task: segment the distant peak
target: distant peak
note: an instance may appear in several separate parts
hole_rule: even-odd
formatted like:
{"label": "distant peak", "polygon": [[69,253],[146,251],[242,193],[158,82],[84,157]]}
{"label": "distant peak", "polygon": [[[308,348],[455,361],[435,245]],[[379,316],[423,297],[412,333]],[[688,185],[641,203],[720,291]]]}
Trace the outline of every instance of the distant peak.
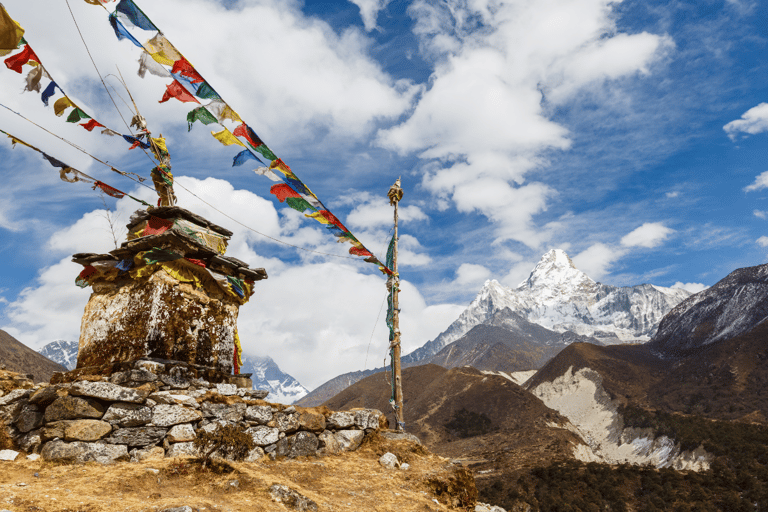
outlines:
{"label": "distant peak", "polygon": [[518,288],[525,287],[531,288],[539,286],[552,286],[559,283],[570,282],[584,282],[593,283],[593,281],[585,274],[576,268],[573,262],[564,250],[560,249],[552,249],[545,253],[532,271],[529,277],[518,286]]}
{"label": "distant peak", "polygon": [[564,250],[560,249],[552,249],[545,253],[542,257],[539,264],[546,263],[555,266],[560,266],[565,267],[576,268],[572,261],[568,255]]}

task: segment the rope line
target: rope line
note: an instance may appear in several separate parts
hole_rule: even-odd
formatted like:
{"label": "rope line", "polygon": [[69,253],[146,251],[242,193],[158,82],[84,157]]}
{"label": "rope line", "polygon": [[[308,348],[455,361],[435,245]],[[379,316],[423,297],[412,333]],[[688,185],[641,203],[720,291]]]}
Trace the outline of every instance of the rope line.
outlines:
{"label": "rope line", "polygon": [[375,330],[378,324],[383,306],[387,299],[387,296],[385,296],[380,307],[377,317],[376,321],[373,328],[367,349],[366,354],[365,362],[363,370],[367,370],[367,361],[369,352],[373,337],[374,337]]}

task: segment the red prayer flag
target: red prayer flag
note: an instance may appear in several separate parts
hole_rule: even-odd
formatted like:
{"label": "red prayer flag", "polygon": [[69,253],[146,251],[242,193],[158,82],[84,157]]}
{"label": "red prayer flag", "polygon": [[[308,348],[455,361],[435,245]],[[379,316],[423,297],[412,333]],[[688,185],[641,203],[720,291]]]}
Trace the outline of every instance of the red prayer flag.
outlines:
{"label": "red prayer flag", "polygon": [[25,45],[24,49],[19,53],[4,60],[4,62],[8,69],[14,70],[18,73],[22,73],[22,66],[31,60],[40,63],[39,59],[29,45]]}
{"label": "red prayer flag", "polygon": [[119,199],[124,197],[126,194],[100,181],[96,181],[93,186],[94,191],[96,187],[100,188],[103,192],[112,197],[118,198]]}
{"label": "red prayer flag", "polygon": [[167,89],[162,98],[159,102],[162,103],[167,101],[171,98],[175,98],[183,102],[194,102],[199,104],[199,101],[186,90],[181,83],[176,80],[174,80],[172,84],[166,85]]}
{"label": "red prayer flag", "polygon": [[188,258],[184,258],[188,261],[192,263],[201,267],[206,268],[206,265],[204,261],[198,259]]}
{"label": "red prayer flag", "polygon": [[349,249],[349,253],[353,255],[362,256],[372,256],[372,255],[368,250],[363,247],[358,247],[354,246]]}
{"label": "red prayer flag", "polygon": [[148,221],[146,226],[142,233],[142,236],[160,234],[170,229],[173,225],[173,221],[168,220],[159,218],[154,216],[151,216]]}
{"label": "red prayer flag", "polygon": [[281,203],[285,201],[288,198],[298,198],[302,197],[287,184],[275,184],[270,189],[270,193],[276,196]]}
{"label": "red prayer flag", "polygon": [[171,72],[173,74],[180,74],[185,77],[189,78],[192,83],[200,83],[204,82],[204,79],[184,57],[180,57],[182,58],[174,62]]}
{"label": "red prayer flag", "polygon": [[318,213],[326,219],[329,223],[338,227],[344,231],[348,231],[348,229],[330,212],[326,210],[320,210]]}
{"label": "red prayer flag", "polygon": [[78,277],[81,279],[86,279],[99,271],[93,266],[89,265],[82,270]]}
{"label": "red prayer flag", "polygon": [[242,136],[255,148],[264,144],[262,140],[258,137],[254,131],[244,123],[235,128],[233,132],[234,136]]}
{"label": "red prayer flag", "polygon": [[85,123],[79,125],[83,127],[90,132],[96,127],[103,127],[105,126],[93,119],[92,119]]}

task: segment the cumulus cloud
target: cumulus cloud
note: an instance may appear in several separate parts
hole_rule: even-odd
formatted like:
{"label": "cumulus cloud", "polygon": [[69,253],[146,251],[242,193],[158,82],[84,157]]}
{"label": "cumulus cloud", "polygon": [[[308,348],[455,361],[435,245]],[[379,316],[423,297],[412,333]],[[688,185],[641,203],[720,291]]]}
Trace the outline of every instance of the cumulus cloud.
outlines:
{"label": "cumulus cloud", "polygon": [[761,246],[764,247],[768,247],[768,236],[762,236],[756,240],[756,243]]}
{"label": "cumulus cloud", "polygon": [[752,135],[768,131],[768,103],[761,103],[742,114],[741,118],[727,123],[723,128],[731,140],[735,141],[740,133],[744,133]]}
{"label": "cumulus cloud", "polygon": [[681,192],[677,191],[671,191],[673,192],[668,192],[665,194],[667,198],[675,198],[679,196]]}
{"label": "cumulus cloud", "polygon": [[683,289],[692,293],[697,293],[706,289],[710,287],[701,283],[688,283],[676,282],[671,288]]}
{"label": "cumulus cloud", "polygon": [[456,278],[454,282],[458,285],[462,285],[462,286],[479,284],[490,278],[491,272],[485,266],[471,263],[462,263],[456,271]]}
{"label": "cumulus cloud", "polygon": [[416,152],[425,163],[424,186],[443,200],[451,200],[460,211],[478,211],[497,225],[499,240],[513,239],[536,248],[551,235],[535,228],[534,216],[546,210],[548,202],[557,192],[544,184],[526,181],[526,173],[546,163],[541,157],[549,150],[565,150],[571,146],[569,130],[548,118],[542,91],[549,102],[565,102],[589,84],[601,83],[632,74],[648,72],[650,66],[671,43],[666,37],[649,34],[625,34],[617,31],[612,10],[613,3],[606,0],[549,0],[545,2],[513,3],[466,2],[457,0],[437,2],[417,0],[409,8],[423,53],[437,63],[428,88],[420,97],[411,114],[402,123],[378,133],[378,144],[405,154]]}
{"label": "cumulus cloud", "polygon": [[[393,221],[393,208],[385,197],[374,197],[370,195],[365,195],[367,200],[358,203],[351,212],[347,215],[345,225],[349,227],[359,227],[369,229],[392,225]],[[409,205],[405,206],[399,206],[398,211],[399,221],[405,223],[413,221],[427,221],[428,217],[421,208],[415,205]]]}
{"label": "cumulus cloud", "polygon": [[602,243],[597,243],[592,245],[572,258],[574,265],[591,278],[596,281],[601,279],[610,273],[610,269],[614,263],[627,253],[626,249],[613,247]]}
{"label": "cumulus cloud", "polygon": [[768,211],[764,211],[758,210],[757,209],[752,212],[754,216],[764,220],[768,218]]}
{"label": "cumulus cloud", "polygon": [[665,226],[661,223],[656,223],[646,223],[637,228],[623,237],[620,242],[622,246],[631,247],[641,247],[652,248],[659,245],[670,235],[676,231]]}
{"label": "cumulus cloud", "polygon": [[358,6],[366,30],[370,32],[376,28],[378,13],[386,7],[391,0],[348,0]]}
{"label": "cumulus cloud", "polygon": [[768,171],[765,171],[756,177],[754,182],[750,185],[744,188],[745,192],[757,191],[768,187]]}

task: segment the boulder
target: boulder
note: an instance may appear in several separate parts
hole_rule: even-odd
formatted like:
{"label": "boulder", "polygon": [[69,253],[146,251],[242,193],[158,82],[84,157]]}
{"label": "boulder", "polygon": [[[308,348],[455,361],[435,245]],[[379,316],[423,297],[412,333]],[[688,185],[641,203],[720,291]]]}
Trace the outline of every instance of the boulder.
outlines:
{"label": "boulder", "polygon": [[161,363],[153,361],[145,360],[139,360],[134,363],[134,368],[138,370],[144,370],[153,373],[157,375],[163,373],[165,370],[165,365]]}
{"label": "boulder", "polygon": [[388,469],[395,469],[399,466],[399,462],[396,456],[392,452],[387,452],[379,458],[379,464],[384,467]]}
{"label": "boulder", "polygon": [[44,419],[46,423],[62,420],[88,418],[99,419],[103,417],[106,408],[100,403],[92,398],[85,398],[77,396],[61,396],[52,402],[46,409],[44,415]]}
{"label": "boulder", "polygon": [[166,438],[170,443],[186,442],[193,441],[196,437],[195,432],[191,424],[180,424],[172,427],[167,433]]}
{"label": "boulder", "polygon": [[286,414],[282,412],[279,412],[274,415],[272,420],[269,425],[274,426],[281,432],[288,434],[295,432],[299,429],[299,422],[297,416],[294,414]]}
{"label": "boulder", "polygon": [[288,508],[301,512],[316,512],[318,508],[317,504],[313,501],[294,490],[291,489],[284,485],[274,484],[268,489],[273,500],[284,505]]}
{"label": "boulder", "polygon": [[380,411],[373,409],[362,409],[354,411],[354,422],[356,427],[362,430],[369,429],[379,429],[380,425],[380,418],[384,417]]}
{"label": "boulder", "polygon": [[327,430],[318,435],[318,455],[333,455],[341,453],[342,449],[338,441],[333,433]]}
{"label": "boulder", "polygon": [[336,440],[337,440],[342,451],[355,451],[360,445],[365,435],[363,431],[357,430],[341,430],[335,433]]}
{"label": "boulder", "polygon": [[301,431],[290,438],[291,440],[291,445],[286,458],[293,458],[301,456],[305,456],[316,455],[319,443],[317,436],[311,432]]}
{"label": "boulder", "polygon": [[167,451],[166,456],[169,457],[192,456],[192,457],[199,456],[198,450],[194,447],[194,443],[190,442],[182,442],[178,443],[171,444]]}
{"label": "boulder", "polygon": [[250,427],[245,432],[252,436],[254,443],[258,446],[264,447],[265,446],[276,443],[279,439],[279,432],[277,428],[265,426],[258,426],[254,427]]}
{"label": "boulder", "polygon": [[58,397],[58,391],[62,387],[58,385],[53,385],[51,386],[45,386],[33,392],[29,397],[29,402],[42,407],[46,407]]}
{"label": "boulder", "polygon": [[41,430],[34,430],[27,433],[23,436],[17,440],[17,446],[22,450],[28,453],[37,452],[37,451],[42,443]]}
{"label": "boulder", "polygon": [[269,406],[253,405],[255,406],[248,406],[245,411],[244,416],[245,420],[254,421],[260,424],[266,424],[271,421],[273,417],[272,408]]}
{"label": "boulder", "polygon": [[326,422],[326,427],[338,430],[343,429],[347,429],[351,427],[355,424],[355,417],[352,413],[343,411],[339,411],[331,414],[327,417]]}
{"label": "boulder", "polygon": [[260,460],[264,457],[265,453],[262,448],[257,446],[252,450],[248,454],[245,458],[243,462],[256,462]]}
{"label": "boulder", "polygon": [[84,381],[77,381],[71,385],[68,392],[72,395],[90,397],[112,402],[121,402],[142,403],[147,398],[148,394],[146,389],[142,390],[124,387],[113,383],[100,381],[96,382]]}
{"label": "boulder", "polygon": [[20,432],[26,433],[30,431],[38,428],[42,425],[43,417],[43,413],[37,405],[27,403],[22,408],[14,424],[18,428]]}
{"label": "boulder", "polygon": [[145,425],[152,420],[152,411],[149,406],[133,403],[119,402],[111,405],[101,419],[110,423],[115,424],[121,427],[133,427]]}
{"label": "boulder", "polygon": [[87,419],[75,420],[65,421],[64,430],[64,439],[67,441],[89,441],[87,442],[97,441],[112,431],[112,427],[109,423],[99,420]]}
{"label": "boulder", "polygon": [[184,405],[196,409],[201,407],[194,398],[188,395],[169,391],[159,391],[149,395],[148,398],[155,401],[156,403],[170,405]]}
{"label": "boulder", "polygon": [[235,384],[221,383],[217,383],[216,386],[216,390],[219,394],[227,396],[236,395],[238,389]]}
{"label": "boulder", "polygon": [[64,438],[64,433],[66,425],[66,420],[61,420],[59,421],[51,422],[47,423],[39,430],[42,442],[45,442],[57,438]]}
{"label": "boulder", "polygon": [[325,417],[322,413],[312,410],[306,410],[301,412],[298,416],[299,425],[301,430],[316,432],[322,432],[326,427]]}
{"label": "boulder", "polygon": [[403,432],[394,432],[380,431],[379,433],[384,437],[388,439],[395,440],[403,440],[413,442],[417,444],[421,444],[421,443],[418,437],[412,434]]}
{"label": "boulder", "polygon": [[167,385],[177,389],[187,389],[190,385],[190,381],[187,368],[180,366],[176,366],[169,369],[167,372],[160,374],[160,380]]}
{"label": "boulder", "polygon": [[32,389],[15,389],[0,397],[0,407],[6,406],[22,398],[25,398],[32,394]]}
{"label": "boulder", "polygon": [[122,460],[127,460],[129,457],[126,445],[117,445],[97,443],[77,442],[68,443],[60,440],[55,440],[44,444],[41,454],[44,460],[50,461],[67,462],[87,462],[92,461],[103,464],[107,464]]}
{"label": "boulder", "polygon": [[103,440],[111,444],[119,444],[134,447],[140,447],[157,444],[165,437],[168,429],[158,426],[145,426],[141,427],[121,428],[115,431],[108,437]]}
{"label": "boulder", "polygon": [[157,404],[153,410],[152,423],[157,426],[166,427],[178,424],[194,422],[202,419],[202,415],[199,411],[179,405],[175,405]]}
{"label": "boulder", "polygon": [[227,404],[220,404],[208,402],[203,402],[201,406],[201,410],[204,416],[210,418],[211,417],[231,422],[238,422],[243,420],[244,414],[247,406],[243,403]]}

